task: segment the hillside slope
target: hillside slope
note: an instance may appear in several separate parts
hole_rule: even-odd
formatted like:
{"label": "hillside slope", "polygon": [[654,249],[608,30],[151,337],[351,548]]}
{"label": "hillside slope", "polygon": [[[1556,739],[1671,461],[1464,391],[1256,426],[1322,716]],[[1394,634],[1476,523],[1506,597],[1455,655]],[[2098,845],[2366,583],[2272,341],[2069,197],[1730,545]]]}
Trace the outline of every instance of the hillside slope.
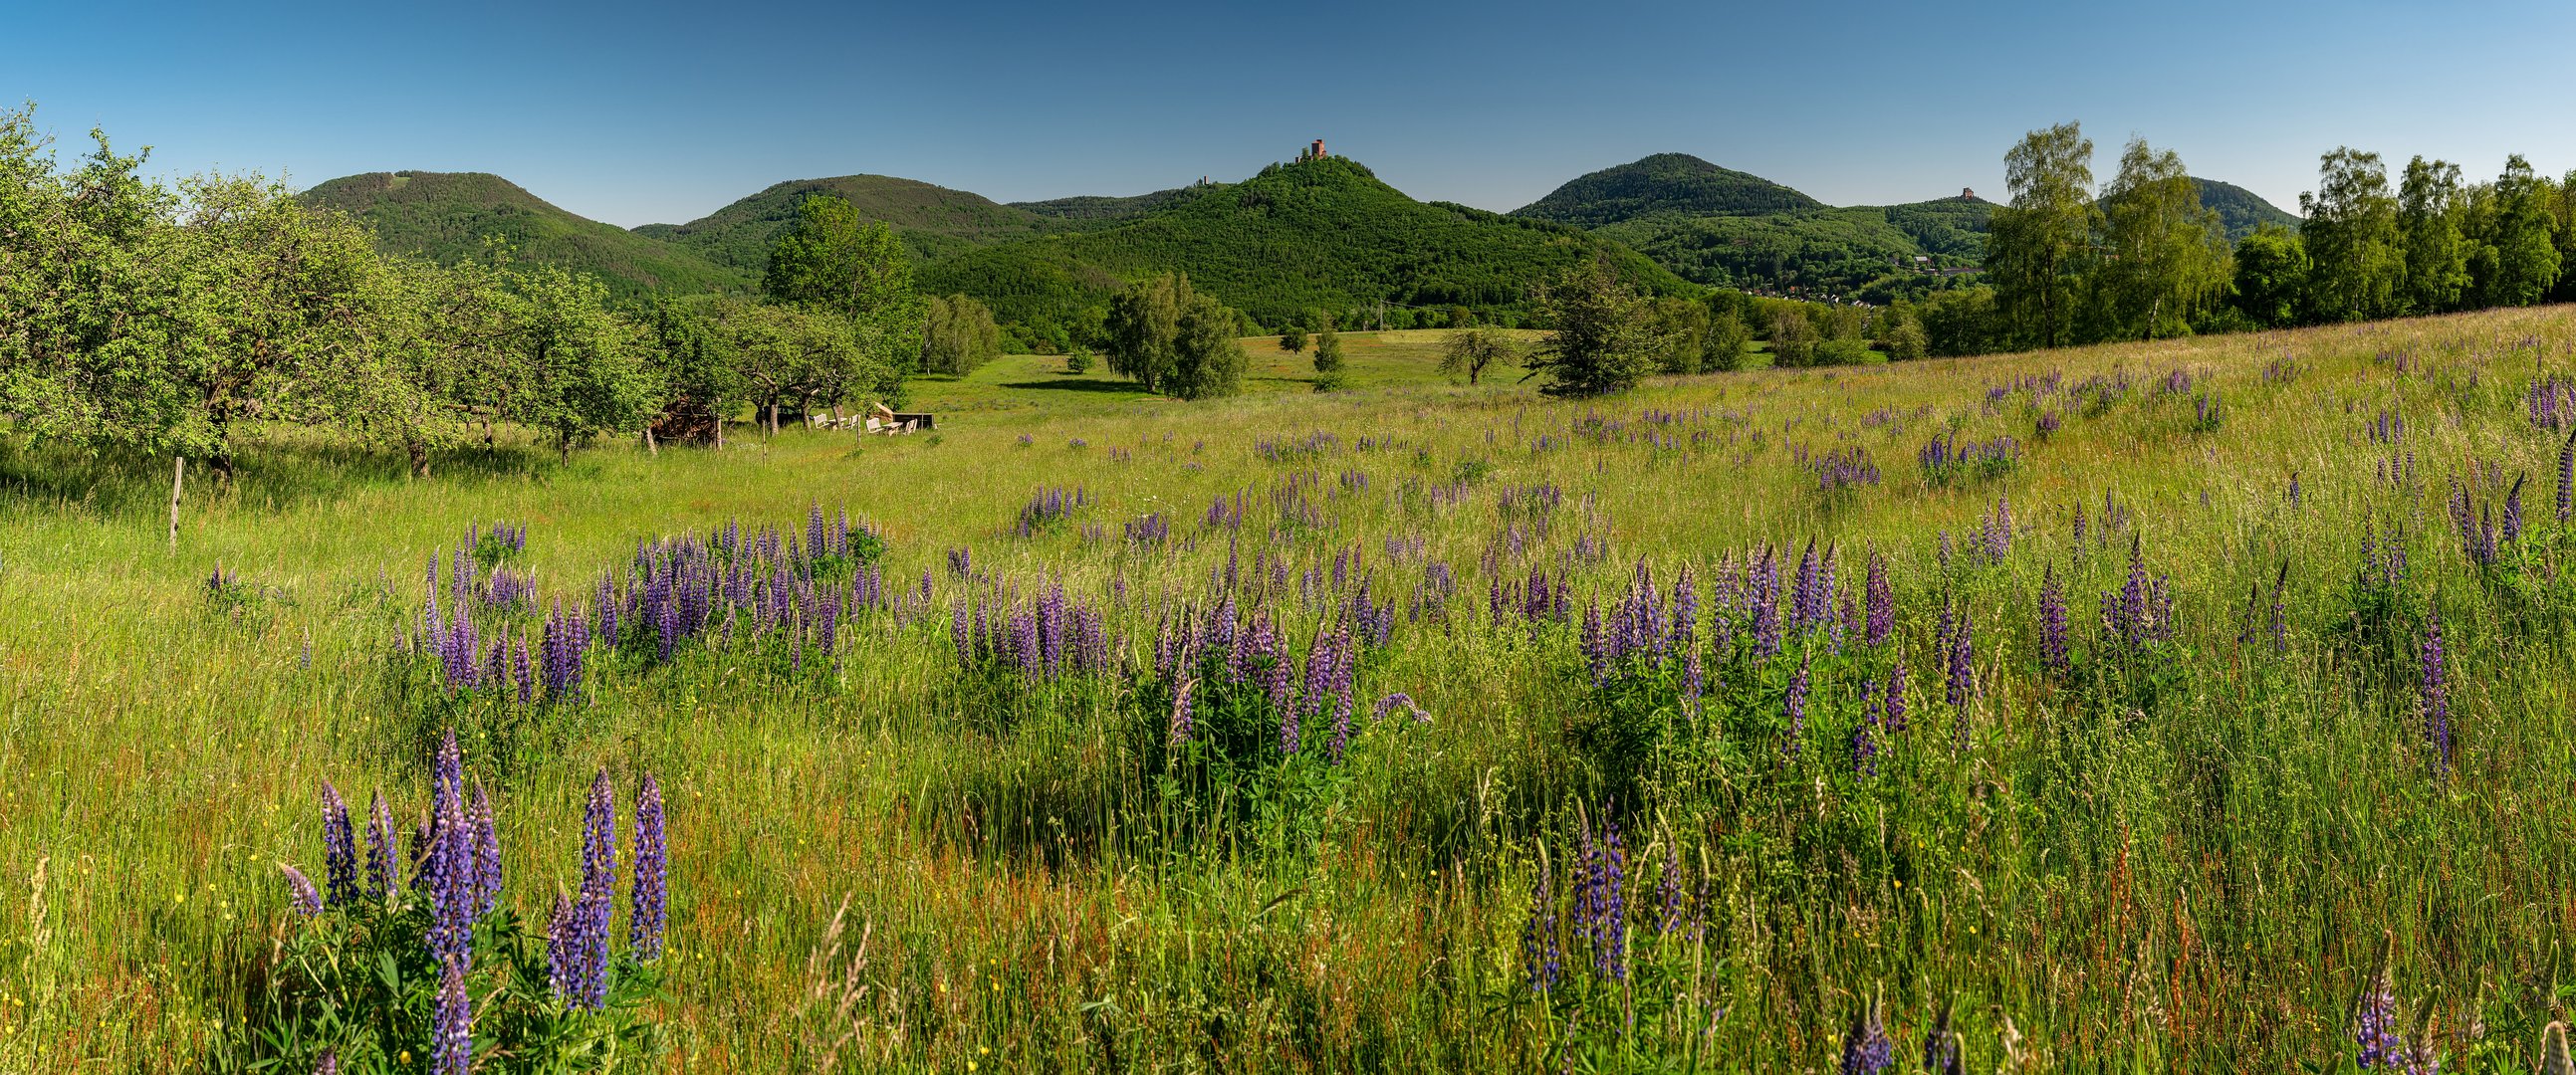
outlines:
{"label": "hillside slope", "polygon": [[1671,216],[1756,215],[1824,209],[1824,204],[1796,190],[1747,173],[1729,170],[1688,154],[1666,153],[1578,177],[1511,215],[1588,227],[1598,227],[1646,217]]}
{"label": "hillside slope", "polygon": [[855,175],[781,182],[686,224],[647,224],[635,232],[691,252],[711,262],[755,277],[764,270],[774,239],[794,223],[798,207],[809,195],[826,194],[845,199],[865,218],[888,223],[921,261],[937,261],[976,246],[1039,235],[1046,219],[1027,210],[994,202],[980,195],[913,180],[877,175]]}
{"label": "hillside slope", "polygon": [[1280,324],[1310,308],[1342,313],[1383,301],[1401,307],[1465,306],[1490,313],[1525,309],[1528,284],[1586,258],[1606,254],[1627,278],[1660,293],[1688,290],[1688,285],[1634,252],[1571,227],[1411,199],[1346,157],[1273,167],[1239,184],[1212,184],[1126,223],[1092,232],[1052,235],[979,249],[923,269],[924,290],[974,294],[1005,319],[1028,324],[1069,324],[1102,305],[1130,279],[1158,271],[1183,271],[1199,287],[1267,325]]}
{"label": "hillside slope", "polygon": [[521,260],[557,265],[598,276],[615,296],[630,298],[658,292],[695,292],[749,286],[753,276],[615,226],[583,218],[543,200],[503,178],[490,174],[407,171],[358,174],[323,182],[302,195],[308,202],[345,211],[370,224],[383,250],[449,263],[482,255],[487,237],[505,240]]}
{"label": "hillside slope", "polygon": [[[1921,270],[1970,268],[1980,263],[1994,203],[1968,195],[1890,206],[1830,207],[1786,186],[1682,154],[1661,154],[1576,178],[1513,215],[1585,226],[1641,251],[1669,270],[1692,282],[1762,291],[1887,295],[1939,282]],[[2231,243],[2267,223],[2296,228],[2298,219],[2239,186],[2195,177],[2203,205],[2217,211]]]}

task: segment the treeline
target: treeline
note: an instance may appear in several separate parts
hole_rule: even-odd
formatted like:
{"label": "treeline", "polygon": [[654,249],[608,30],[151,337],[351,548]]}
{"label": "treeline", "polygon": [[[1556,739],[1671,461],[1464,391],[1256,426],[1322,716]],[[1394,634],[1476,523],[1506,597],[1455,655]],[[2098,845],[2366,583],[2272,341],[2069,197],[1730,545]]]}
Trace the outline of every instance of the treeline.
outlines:
{"label": "treeline", "polygon": [[2455,164],[2414,157],[2394,187],[2379,155],[2341,147],[2323,156],[2318,190],[2300,197],[2304,219],[2296,231],[2268,225],[2230,247],[2220,214],[2203,206],[2177,154],[2134,139],[2125,147],[2115,177],[2096,194],[2092,142],[2070,123],[2030,133],[2006,157],[2011,203],[1994,211],[1985,251],[1986,287],[1928,296],[1907,313],[1922,324],[1931,354],[1966,354],[2523,305],[2576,297],[2576,279],[2564,270],[2576,261],[2576,171],[2554,183],[2514,155],[2493,182],[2467,183]]}
{"label": "treeline", "polygon": [[513,425],[541,432],[562,453],[603,435],[644,433],[695,414],[698,431],[750,404],[775,425],[782,411],[899,401],[904,376],[929,364],[955,372],[991,356],[999,341],[989,313],[964,298],[928,303],[914,294],[910,259],[883,224],[867,224],[838,199],[810,199],[773,256],[762,299],[659,299],[637,308],[615,305],[594,277],[512,260],[505,248],[448,267],[379,253],[363,224],[254,177],[205,176],[166,187],[140,175],[145,154],[119,154],[105,138],[73,167],[62,167],[28,109],[0,113],[0,406],[22,434],[41,440],[194,458],[229,476],[242,430],[261,423],[296,423],[407,456],[414,473],[426,475],[435,456]]}

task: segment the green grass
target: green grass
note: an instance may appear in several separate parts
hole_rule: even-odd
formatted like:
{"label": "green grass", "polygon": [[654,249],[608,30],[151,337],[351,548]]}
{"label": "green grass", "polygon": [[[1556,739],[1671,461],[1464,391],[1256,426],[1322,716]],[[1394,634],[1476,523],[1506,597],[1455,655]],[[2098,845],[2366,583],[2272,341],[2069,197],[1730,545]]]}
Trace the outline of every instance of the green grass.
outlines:
{"label": "green grass", "polygon": [[[198,1067],[292,915],[273,863],[319,864],[318,783],[422,803],[422,717],[387,694],[386,667],[419,613],[424,563],[474,522],[526,522],[539,587],[576,600],[640,540],[740,521],[798,527],[809,505],[845,505],[883,530],[893,579],[935,576],[930,617],[850,629],[839,661],[785,670],[711,651],[599,678],[596,699],[496,741],[468,738],[468,767],[495,779],[513,905],[531,915],[576,872],[579,802],[594,770],[661,775],[674,839],[667,1071],[1108,1068],[1290,1070],[1825,1069],[1862,998],[1883,991],[1900,1057],[1951,1001],[1977,1071],[1997,1066],[2006,1018],[2047,1067],[2242,1070],[2349,1067],[2346,1015],[2389,931],[2400,1004],[2430,1003],[2451,1071],[2528,1071],[2530,1042],[2569,997],[2576,755],[2568,740],[2572,541],[2550,506],[2558,437],[2523,418],[2522,386],[2576,354],[2576,319],[2563,308],[2014,356],[1661,380],[1620,400],[1555,403],[1520,388],[1436,384],[1436,335],[1345,335],[1359,391],[1314,395],[1304,359],[1255,340],[1251,394],[1197,405],[1157,402],[1023,355],[915,391],[938,436],[736,432],[723,452],[600,446],[559,467],[537,446],[442,462],[435,482],[286,433],[247,450],[234,489],[189,488],[176,553],[165,546],[167,461],[85,458],[14,444],[0,459],[0,1069],[165,1070]],[[1050,576],[1109,607],[1144,661],[1159,600],[1200,597],[1229,554],[1285,558],[1293,578],[1355,548],[1380,600],[1410,601],[1426,569],[1386,538],[1412,536],[1459,577],[1446,625],[1406,617],[1359,671],[1361,702],[1406,690],[1434,722],[1363,730],[1311,797],[1277,819],[1180,838],[1135,751],[1136,712],[1115,691],[1032,695],[1003,711],[970,690],[947,643],[945,549],[1026,590]],[[1630,987],[1530,993],[1519,952],[1538,852],[1564,870],[1577,809],[1597,818],[1618,760],[1589,738],[1622,702],[1582,675],[1573,627],[1489,623],[1488,578],[1571,566],[1573,599],[1614,598],[1641,558],[1662,582],[1767,543],[1795,557],[1809,537],[1838,547],[1847,588],[1870,550],[1888,556],[1915,716],[1872,781],[1853,780],[1840,746],[1859,710],[1848,658],[1825,657],[1797,756],[1767,730],[1787,667],[1712,672],[1718,732],[1675,742],[1628,799],[1631,901],[1649,904],[1664,848],[1678,846],[1709,888],[1704,935],[1668,941],[1640,922]],[[2067,584],[2078,640],[2091,641],[2096,595],[2121,585],[2131,540],[2176,596],[2174,679],[2142,705],[2043,677],[2034,604],[2044,567]],[[2365,517],[2408,535],[2407,618],[2438,606],[2448,634],[2457,759],[2437,778],[2415,719],[2415,620],[2381,653],[2349,640]],[[2529,571],[2512,578],[2467,564],[2443,510],[2453,473],[2492,503],[2524,472]],[[1014,514],[1039,486],[1084,487],[1106,535],[1148,511],[1171,519],[1174,545],[1158,552],[1063,531],[1011,537]],[[1911,462],[1924,441],[1945,431],[2022,439],[2021,464],[1989,485],[1931,487]],[[1979,687],[1957,752],[1931,635],[1944,597],[1975,617]],[[1990,405],[1986,388],[2122,373],[2135,387],[2040,441],[2026,390]],[[1885,477],[1842,502],[1819,499],[1795,449],[1868,451]],[[843,960],[865,947],[851,1016],[837,1019],[808,962],[846,900]],[[2287,565],[2287,654],[2236,643],[2247,593]],[[2392,488],[2364,428],[2382,407],[2403,412],[2420,483]],[[1968,563],[1969,533],[2007,496],[2020,526],[2000,565]],[[269,595],[239,614],[210,613],[201,583],[218,563]],[[2077,546],[2068,520],[2109,493],[2132,522]],[[1251,490],[1254,520],[1239,536],[1201,524],[1210,500]],[[1268,532],[1293,476],[1321,521]],[[1259,448],[1319,431],[1338,443],[1274,463]],[[1291,585],[1275,606],[1302,637],[1321,616]],[[1556,509],[1503,508],[1504,490],[1560,489]],[[2228,417],[2198,432],[2191,394],[2215,389]],[[2156,393],[2178,368],[2194,392]]]}

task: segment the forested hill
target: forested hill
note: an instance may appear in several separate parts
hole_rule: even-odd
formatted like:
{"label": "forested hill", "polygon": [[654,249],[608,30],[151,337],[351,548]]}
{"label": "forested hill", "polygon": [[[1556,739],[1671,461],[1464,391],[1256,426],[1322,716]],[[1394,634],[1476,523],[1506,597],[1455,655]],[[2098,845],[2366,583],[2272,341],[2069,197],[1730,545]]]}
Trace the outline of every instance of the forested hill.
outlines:
{"label": "forested hill", "polygon": [[[1687,280],[1714,286],[1864,297],[1876,301],[1946,285],[1942,270],[1969,270],[1980,264],[1994,202],[1966,194],[1892,206],[1831,207],[1784,185],[1683,154],[1659,154],[1572,180],[1513,215],[1576,224],[1633,247]],[[2298,219],[2239,186],[2197,178],[2203,204],[2217,211],[2231,243],[2269,222],[2295,228]]]}
{"label": "forested hill", "polygon": [[1512,215],[1595,228],[1649,216],[1757,215],[1824,209],[1823,203],[1793,189],[1750,174],[1726,169],[1687,154],[1665,153],[1584,175],[1557,188],[1541,200],[1514,211]]}
{"label": "forested hill", "polygon": [[2301,222],[2299,217],[2276,206],[2245,188],[2219,181],[2194,177],[2202,205],[2217,212],[2231,242],[2240,240],[2266,223],[2296,231]]}
{"label": "forested hill", "polygon": [[872,174],[780,182],[687,224],[648,224],[635,232],[696,253],[711,262],[757,276],[764,269],[773,241],[795,221],[799,203],[814,195],[831,195],[847,200],[866,219],[886,222],[924,262],[951,257],[971,247],[1031,237],[1051,228],[1052,220],[1026,209],[997,203],[980,195],[907,179]]}
{"label": "forested hill", "polygon": [[546,202],[503,178],[489,174],[406,171],[352,175],[324,182],[302,195],[307,202],[345,211],[369,224],[386,252],[421,256],[446,264],[483,255],[487,236],[506,241],[517,259],[562,266],[598,276],[615,296],[633,298],[658,292],[685,293],[750,286],[758,273],[710,263],[696,254],[608,224],[589,220]]}
{"label": "forested hill", "polygon": [[1074,227],[1103,226],[1135,218],[1178,202],[1191,194],[1194,188],[1174,188],[1141,195],[1127,196],[1076,196],[1041,201],[1008,203],[1013,207]]}
{"label": "forested hill", "polygon": [[1310,309],[1342,314],[1385,302],[1400,307],[1470,307],[1490,315],[1525,309],[1529,285],[1584,258],[1606,254],[1624,276],[1656,292],[1687,291],[1688,285],[1634,252],[1567,226],[1409,198],[1354,161],[1337,157],[1270,167],[1246,182],[1191,187],[1162,207],[1104,230],[1039,237],[976,250],[922,269],[924,290],[974,294],[1009,322],[1070,326],[1097,313],[1128,279],[1159,271],[1186,272],[1193,284],[1266,325],[1278,325]]}

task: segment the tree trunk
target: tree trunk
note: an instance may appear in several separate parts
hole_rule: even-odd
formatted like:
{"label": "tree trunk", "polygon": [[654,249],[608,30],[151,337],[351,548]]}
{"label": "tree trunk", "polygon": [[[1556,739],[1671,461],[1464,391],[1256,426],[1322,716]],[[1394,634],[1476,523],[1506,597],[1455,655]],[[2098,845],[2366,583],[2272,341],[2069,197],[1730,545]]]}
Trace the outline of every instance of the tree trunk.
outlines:
{"label": "tree trunk", "polygon": [[566,432],[559,436],[559,458],[562,465],[569,466],[569,458],[570,434]]}
{"label": "tree trunk", "polygon": [[415,440],[406,444],[414,478],[427,479],[431,476],[431,470],[429,454],[425,443]]}
{"label": "tree trunk", "polygon": [[184,456],[176,456],[174,460],[174,476],[170,507],[170,516],[168,538],[171,551],[175,553],[178,534],[179,514],[184,478]]}
{"label": "tree trunk", "polygon": [[768,433],[774,439],[779,431],[779,404],[773,399],[768,406]]}
{"label": "tree trunk", "polygon": [[658,447],[651,422],[647,421],[643,427],[643,438],[649,455],[658,457]]}

